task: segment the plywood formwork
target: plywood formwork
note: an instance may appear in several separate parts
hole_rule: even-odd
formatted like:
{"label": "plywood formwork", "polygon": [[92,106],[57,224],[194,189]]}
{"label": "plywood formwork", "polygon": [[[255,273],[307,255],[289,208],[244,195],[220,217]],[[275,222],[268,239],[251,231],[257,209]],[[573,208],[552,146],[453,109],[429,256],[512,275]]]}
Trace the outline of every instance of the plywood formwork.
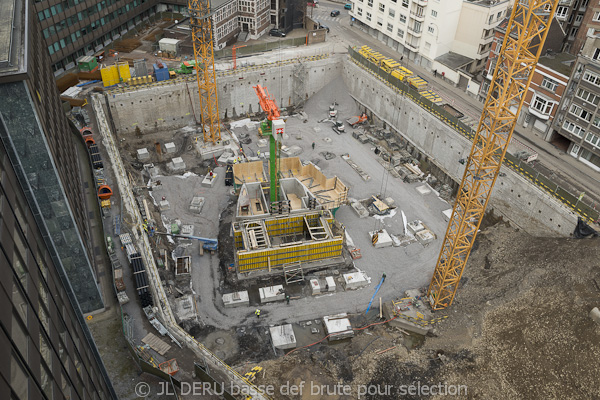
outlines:
{"label": "plywood formwork", "polygon": [[255,161],[253,162],[242,163],[234,164],[233,166],[234,182],[234,186],[236,189],[240,186],[245,183],[259,182],[261,183],[267,181],[263,168],[263,161]]}
{"label": "plywood formwork", "polygon": [[296,178],[307,187],[310,191],[326,209],[336,209],[347,201],[348,187],[336,176],[328,178],[318,169],[312,164],[303,165],[298,157],[285,158],[280,160],[280,173],[283,178]]}

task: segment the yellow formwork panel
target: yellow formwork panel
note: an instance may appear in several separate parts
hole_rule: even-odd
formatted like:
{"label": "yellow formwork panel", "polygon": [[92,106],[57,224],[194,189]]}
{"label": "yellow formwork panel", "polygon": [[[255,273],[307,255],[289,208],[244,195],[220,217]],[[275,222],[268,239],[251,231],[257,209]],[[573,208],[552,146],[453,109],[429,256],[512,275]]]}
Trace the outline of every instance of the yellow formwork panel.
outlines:
{"label": "yellow formwork panel", "polygon": [[337,257],[341,256],[343,239],[340,238],[330,240],[303,244],[301,245],[254,251],[241,251],[237,252],[238,266],[238,271],[243,272],[268,269],[270,264],[271,269],[280,268],[284,265],[293,262],[308,262]]}
{"label": "yellow formwork panel", "polygon": [[117,64],[118,68],[118,73],[122,82],[124,82],[131,78],[130,70],[129,65],[127,62],[122,62]]}
{"label": "yellow formwork panel", "polygon": [[110,65],[112,66],[107,66],[101,69],[101,75],[104,87],[112,86],[118,83],[119,83],[117,68],[115,65]]}

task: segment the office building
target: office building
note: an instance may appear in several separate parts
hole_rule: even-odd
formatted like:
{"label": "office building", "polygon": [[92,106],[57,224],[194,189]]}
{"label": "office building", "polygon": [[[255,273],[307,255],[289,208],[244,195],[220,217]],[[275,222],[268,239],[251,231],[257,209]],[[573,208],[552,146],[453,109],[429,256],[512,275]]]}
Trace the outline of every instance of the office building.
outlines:
{"label": "office building", "polygon": [[[79,190],[75,155],[68,141],[69,130],[60,107],[47,55],[31,3],[23,0],[0,0],[0,288],[0,355],[3,361],[0,370],[0,395],[4,399],[117,399],[102,362],[80,311],[79,302],[85,309],[102,307],[94,279],[89,287],[82,287],[66,278],[74,273],[64,268],[81,269],[83,275],[93,278],[74,219],[83,217],[80,210],[69,205],[81,199],[72,191]],[[83,298],[75,295],[74,290],[90,290]],[[73,252],[64,259],[64,250]]]}
{"label": "office building", "polygon": [[62,108],[54,78],[51,72],[49,59],[37,20],[25,18],[27,12],[34,19],[33,7],[23,0],[0,0],[2,7],[0,13],[0,138],[30,207],[46,247],[58,272],[66,276],[79,304],[82,313],[89,313],[103,308],[103,303],[97,283],[91,258],[93,244],[91,243],[83,188],[74,140],[83,140],[71,128]]}

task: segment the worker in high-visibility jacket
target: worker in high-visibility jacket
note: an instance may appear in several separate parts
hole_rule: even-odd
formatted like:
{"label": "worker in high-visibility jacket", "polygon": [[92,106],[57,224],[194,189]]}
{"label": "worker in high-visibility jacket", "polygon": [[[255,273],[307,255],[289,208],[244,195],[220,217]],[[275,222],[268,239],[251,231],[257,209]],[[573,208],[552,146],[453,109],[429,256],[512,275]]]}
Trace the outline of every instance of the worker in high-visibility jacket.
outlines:
{"label": "worker in high-visibility jacket", "polygon": [[256,309],[255,312],[255,316],[256,314],[257,318],[261,318],[260,317],[261,310],[260,309]]}

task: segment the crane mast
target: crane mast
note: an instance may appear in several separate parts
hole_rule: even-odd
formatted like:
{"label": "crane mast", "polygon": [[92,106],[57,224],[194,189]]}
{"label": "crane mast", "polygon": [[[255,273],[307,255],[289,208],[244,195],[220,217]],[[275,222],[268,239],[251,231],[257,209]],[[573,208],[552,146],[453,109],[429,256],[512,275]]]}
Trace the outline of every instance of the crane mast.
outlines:
{"label": "crane mast", "polygon": [[269,94],[267,88],[259,85],[253,87],[259,99],[259,104],[267,116],[267,120],[262,123],[260,128],[261,134],[269,136],[270,146],[270,200],[272,210],[279,201],[279,170],[280,148],[281,139],[283,135],[285,125],[284,121],[279,120],[280,112],[274,100]]}
{"label": "crane mast", "polygon": [[515,0],[502,46],[498,55],[493,77],[474,139],[438,260],[428,291],[428,295],[431,306],[434,310],[443,309],[452,303],[490,197],[528,89],[559,0]]}
{"label": "crane mast", "polygon": [[190,23],[192,30],[192,36],[199,94],[203,137],[205,143],[210,142],[214,144],[221,139],[220,132],[216,77],[215,71],[211,21],[210,0],[189,0],[188,5],[190,16]]}

